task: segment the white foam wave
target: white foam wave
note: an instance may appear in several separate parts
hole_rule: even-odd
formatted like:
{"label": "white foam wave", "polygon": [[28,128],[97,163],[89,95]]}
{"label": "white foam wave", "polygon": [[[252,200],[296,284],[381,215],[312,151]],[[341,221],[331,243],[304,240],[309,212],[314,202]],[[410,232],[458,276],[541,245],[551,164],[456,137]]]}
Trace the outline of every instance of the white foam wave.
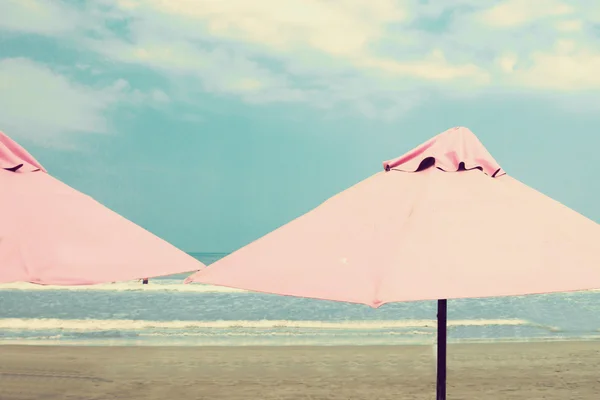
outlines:
{"label": "white foam wave", "polygon": [[[141,346],[149,347],[164,346],[240,347],[266,346],[273,347],[302,346],[316,346],[320,347],[337,346],[408,345],[416,345],[427,346],[435,350],[435,346],[432,346],[432,338],[420,337],[403,337],[398,340],[391,340],[387,337],[362,338],[358,341],[352,337],[346,337],[330,336],[331,340],[324,340],[320,338],[307,338],[294,336],[280,340],[275,340],[271,337],[265,338],[254,337],[244,340],[237,338],[233,340],[225,340],[218,338],[203,338],[199,341],[193,338],[186,337],[180,338],[166,338],[162,337],[138,339],[125,338],[113,339],[99,339],[91,340],[70,338],[66,340],[59,335],[55,337],[13,338],[2,339],[2,344],[19,345],[52,346]],[[559,337],[547,336],[545,337],[537,337],[465,339],[448,338],[449,343],[466,344],[540,343],[549,342],[574,342],[589,341],[600,342],[600,336]],[[434,351],[431,358],[435,359],[436,355]]]}
{"label": "white foam wave", "polygon": [[[215,331],[193,332],[146,332],[138,334],[141,337],[159,337],[163,338],[176,337],[212,337],[216,336],[223,337],[252,337],[257,335],[257,331],[234,331],[213,333]],[[408,331],[394,332],[386,332],[386,335],[393,336],[431,336],[435,335],[435,331],[415,330],[406,330]],[[299,331],[271,331],[267,332],[260,332],[260,337],[296,336],[299,336]],[[331,337],[331,332],[325,331],[309,331],[307,336],[314,337]],[[357,333],[353,331],[351,333],[353,337],[356,337]],[[363,330],[365,333],[369,334],[369,331]],[[338,337],[339,333],[333,336]]]}
{"label": "white foam wave", "polygon": [[[310,329],[347,330],[372,330],[418,328],[436,328],[436,320],[415,320],[339,321],[335,322],[317,321],[263,320],[252,321],[248,320],[229,321],[225,320],[199,321],[162,321],[140,320],[120,320],[116,319],[104,320],[60,319],[29,319],[8,318],[0,320],[0,329],[21,330],[53,330],[58,329],[72,331],[135,330],[160,329],[269,329],[287,328]],[[540,326],[525,320],[515,319],[475,319],[471,320],[449,320],[447,325],[451,327],[462,326],[534,326],[551,330],[556,328]]]}
{"label": "white foam wave", "polygon": [[[202,293],[255,293],[253,292],[239,289],[203,284],[184,284],[182,279],[166,279],[151,279],[148,284],[144,285],[139,281],[131,281],[92,285],[67,286],[41,285],[21,282],[4,284],[0,284],[0,290],[41,291],[102,291],[125,292],[131,291],[138,292],[179,292]],[[596,292],[600,293],[600,289],[583,291],[545,294],[536,296],[561,296],[576,295],[588,292]],[[512,296],[515,297],[524,297],[522,296]]]}
{"label": "white foam wave", "polygon": [[183,280],[167,279],[157,279],[145,285],[138,281],[121,282],[106,284],[91,285],[69,286],[39,285],[28,283],[20,283],[0,284],[0,290],[42,291],[107,291],[122,292],[126,291],[155,292],[180,292],[203,293],[250,293],[250,292],[238,289],[200,284],[183,284]]}

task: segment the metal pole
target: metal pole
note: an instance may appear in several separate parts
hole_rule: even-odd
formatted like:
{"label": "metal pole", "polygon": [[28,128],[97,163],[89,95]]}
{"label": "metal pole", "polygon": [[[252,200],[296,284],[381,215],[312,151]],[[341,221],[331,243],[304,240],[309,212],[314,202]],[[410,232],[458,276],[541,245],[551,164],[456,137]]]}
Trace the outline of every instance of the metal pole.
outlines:
{"label": "metal pole", "polygon": [[436,400],[446,400],[446,375],[447,365],[446,366],[447,355],[447,300],[438,300],[437,327],[438,336],[437,339],[437,393]]}

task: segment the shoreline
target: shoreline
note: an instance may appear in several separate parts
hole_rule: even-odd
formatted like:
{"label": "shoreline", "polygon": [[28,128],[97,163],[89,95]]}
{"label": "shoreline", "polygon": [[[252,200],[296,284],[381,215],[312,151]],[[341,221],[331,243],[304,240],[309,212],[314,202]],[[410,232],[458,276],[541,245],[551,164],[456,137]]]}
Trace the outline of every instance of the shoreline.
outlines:
{"label": "shoreline", "polygon": [[[149,339],[101,339],[69,340],[55,340],[51,339],[43,340],[0,339],[0,347],[7,346],[74,347],[117,347],[188,348],[223,348],[227,347],[244,348],[263,347],[267,348],[312,347],[394,347],[433,346],[437,345],[435,339],[430,342],[418,341],[399,343],[360,343],[348,344],[317,342],[312,342],[308,344],[288,343],[278,343],[274,341],[268,344],[244,343],[204,344],[200,341],[188,339],[174,340]],[[462,339],[448,338],[448,345],[488,345],[521,344],[567,343],[578,342],[590,343],[600,342],[600,335],[586,336],[558,337],[509,338],[491,339],[472,338]]]}
{"label": "shoreline", "polygon": [[[27,400],[52,398],[153,400],[175,398],[182,400],[203,399],[291,399],[409,399],[422,400],[434,398],[435,389],[435,354],[431,345],[379,346],[221,346],[205,347],[153,346],[57,346],[1,345],[0,350],[0,399],[5,400]],[[455,399],[485,398],[492,400],[533,400],[596,399],[600,390],[600,341],[564,341],[560,342],[526,343],[448,344],[448,397]]]}
{"label": "shoreline", "polygon": [[[158,342],[149,344],[144,341],[140,341],[141,344],[123,344],[119,343],[113,344],[106,344],[99,340],[99,343],[82,341],[76,342],[53,342],[48,344],[38,343],[42,341],[10,341],[0,339],[0,348],[5,347],[53,347],[80,348],[147,347],[169,349],[191,348],[213,350],[227,348],[234,348],[251,349],[255,348],[264,349],[274,348],[278,349],[319,348],[340,348],[344,349],[357,348],[372,348],[389,347],[393,348],[418,347],[425,347],[436,346],[436,342],[428,343],[382,344],[292,344],[244,344],[232,345],[228,344],[218,345],[188,344],[175,345],[168,343],[162,343]],[[470,340],[472,339],[449,341],[447,342],[448,346],[458,347],[473,346],[534,345],[542,345],[558,343],[585,343],[587,344],[596,343],[600,346],[600,337],[587,339],[583,338],[567,339],[555,338],[557,339],[539,340],[535,339],[529,340],[514,339],[487,341],[482,339]]]}

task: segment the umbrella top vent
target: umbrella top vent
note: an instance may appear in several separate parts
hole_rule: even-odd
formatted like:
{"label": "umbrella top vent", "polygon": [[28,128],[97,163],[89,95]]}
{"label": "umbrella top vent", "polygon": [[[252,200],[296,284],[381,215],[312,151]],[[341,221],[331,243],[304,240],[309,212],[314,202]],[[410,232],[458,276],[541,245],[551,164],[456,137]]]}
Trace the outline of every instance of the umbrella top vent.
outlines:
{"label": "umbrella top vent", "polygon": [[434,166],[439,169],[448,172],[455,172],[465,170],[478,169],[490,177],[498,177],[506,174],[473,132],[465,127],[455,127],[445,131],[405,154],[397,158],[384,162],[383,166],[386,171],[395,170],[407,172],[417,172],[426,168]]}
{"label": "umbrella top vent", "polygon": [[21,146],[1,131],[0,132],[0,168],[8,171],[21,173],[26,172],[42,171],[46,172],[43,166]]}

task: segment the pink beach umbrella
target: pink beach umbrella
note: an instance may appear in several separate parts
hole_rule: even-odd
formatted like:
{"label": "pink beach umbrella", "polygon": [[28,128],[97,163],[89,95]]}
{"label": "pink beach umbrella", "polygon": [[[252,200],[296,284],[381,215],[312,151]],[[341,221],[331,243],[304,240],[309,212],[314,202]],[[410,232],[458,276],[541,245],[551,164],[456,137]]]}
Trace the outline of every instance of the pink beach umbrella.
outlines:
{"label": "pink beach umbrella", "polygon": [[24,149],[0,131],[0,283],[23,282],[52,285],[86,285],[153,277],[194,271],[204,267],[199,261],[90,198],[54,178]]}
{"label": "pink beach umbrella", "polygon": [[459,127],[445,131],[403,156],[384,163],[384,170],[329,199],[313,210],[189,277],[185,282],[198,282],[268,293],[366,304],[375,308],[390,302],[426,300],[438,300],[438,351],[437,400],[446,399],[446,299],[519,295],[592,289],[600,288],[600,225],[507,175],[470,130]]}

